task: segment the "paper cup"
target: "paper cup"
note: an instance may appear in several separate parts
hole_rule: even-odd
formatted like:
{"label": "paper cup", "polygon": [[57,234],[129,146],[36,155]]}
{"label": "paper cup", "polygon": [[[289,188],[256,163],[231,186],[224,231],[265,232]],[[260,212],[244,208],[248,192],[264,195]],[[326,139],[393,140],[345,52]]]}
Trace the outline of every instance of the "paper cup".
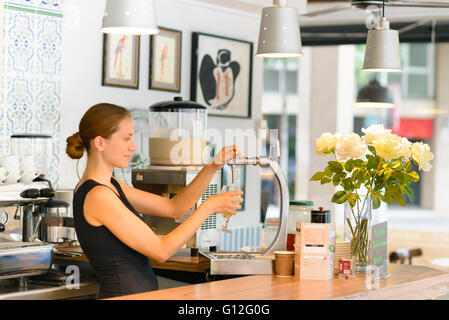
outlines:
{"label": "paper cup", "polygon": [[276,251],[274,252],[275,256],[275,265],[276,275],[280,277],[288,277],[293,275],[294,263],[294,256],[295,252],[291,251]]}

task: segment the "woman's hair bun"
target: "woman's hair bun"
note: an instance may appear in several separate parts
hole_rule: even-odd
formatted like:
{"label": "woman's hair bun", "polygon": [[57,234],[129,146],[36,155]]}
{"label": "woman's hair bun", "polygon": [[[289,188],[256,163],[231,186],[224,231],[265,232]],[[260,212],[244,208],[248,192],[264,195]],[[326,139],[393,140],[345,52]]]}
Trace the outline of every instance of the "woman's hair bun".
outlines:
{"label": "woman's hair bun", "polygon": [[66,148],[66,152],[70,158],[75,159],[79,159],[83,156],[85,148],[83,144],[82,140],[78,132],[71,136],[66,139],[67,144]]}

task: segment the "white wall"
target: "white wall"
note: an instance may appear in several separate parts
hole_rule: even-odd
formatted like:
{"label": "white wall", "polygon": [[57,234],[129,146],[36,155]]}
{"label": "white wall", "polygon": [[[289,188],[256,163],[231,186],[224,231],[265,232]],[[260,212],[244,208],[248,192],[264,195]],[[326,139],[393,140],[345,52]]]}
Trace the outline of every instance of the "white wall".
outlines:
{"label": "white wall", "polygon": [[[100,31],[106,0],[64,0],[63,56],[63,95],[61,111],[61,140],[60,188],[73,188],[78,180],[75,169],[76,161],[70,159],[65,153],[65,138],[78,131],[79,120],[89,107],[99,102],[109,102],[131,108],[146,108],[159,101],[170,100],[178,94],[186,100],[190,98],[191,44],[191,32],[204,32],[253,42],[256,51],[260,17],[233,10],[221,10],[219,6],[201,5],[193,1],[185,0],[156,0],[158,25],[183,31],[181,82],[181,94],[148,90],[149,50],[149,36],[141,37],[139,90],[101,86],[102,68],[102,35]],[[263,76],[262,59],[254,57],[253,62],[252,97],[252,118],[248,120],[212,117],[208,117],[208,128],[217,128],[223,133],[226,128],[255,128],[256,121],[261,118],[261,100],[263,85]],[[231,219],[231,225],[252,224],[257,223],[260,211],[260,181],[257,168],[248,168],[246,191],[246,211]]]}

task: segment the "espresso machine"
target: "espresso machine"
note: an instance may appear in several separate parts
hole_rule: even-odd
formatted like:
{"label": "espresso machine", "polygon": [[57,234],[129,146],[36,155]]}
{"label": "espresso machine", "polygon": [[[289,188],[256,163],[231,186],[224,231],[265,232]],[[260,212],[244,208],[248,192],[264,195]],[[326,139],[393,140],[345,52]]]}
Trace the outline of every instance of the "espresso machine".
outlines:
{"label": "espresso machine", "polygon": [[0,185],[0,280],[15,278],[20,278],[44,274],[49,270],[52,260],[52,245],[42,242],[37,239],[38,233],[38,226],[40,206],[44,205],[55,194],[49,182],[45,181],[37,181],[39,182],[4,184]]}
{"label": "espresso machine", "polygon": [[[133,169],[131,174],[132,184],[136,188],[168,198],[172,198],[186,187],[197,175],[209,158],[205,132],[207,125],[207,108],[197,103],[189,101],[183,101],[181,97],[175,97],[173,101],[165,101],[157,103],[149,107],[149,148],[150,165],[137,169]],[[220,169],[215,175],[208,187],[197,203],[179,219],[173,219],[144,215],[143,219],[153,230],[157,235],[162,237],[170,232],[189,217],[198,207],[205,200],[210,196],[220,192],[222,185]],[[185,247],[195,249],[212,249],[219,246],[220,232],[216,226],[220,224],[221,215],[212,214],[204,222],[194,236],[188,241]]]}

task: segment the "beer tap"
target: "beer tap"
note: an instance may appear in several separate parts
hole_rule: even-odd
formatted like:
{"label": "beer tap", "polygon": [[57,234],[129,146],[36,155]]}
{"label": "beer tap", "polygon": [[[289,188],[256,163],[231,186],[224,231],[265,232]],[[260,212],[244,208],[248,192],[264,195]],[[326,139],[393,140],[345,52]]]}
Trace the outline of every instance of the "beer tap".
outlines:
{"label": "beer tap", "polygon": [[[227,164],[231,166],[231,168],[238,165],[248,166],[249,165],[264,167],[268,167],[273,171],[277,184],[278,182],[280,193],[280,208],[279,227],[276,235],[273,241],[267,249],[261,255],[268,255],[277,250],[286,250],[287,229],[288,221],[289,195],[288,183],[284,173],[276,160],[265,157],[241,157],[239,158],[235,158],[228,160]],[[270,157],[275,155],[270,149]]]}

